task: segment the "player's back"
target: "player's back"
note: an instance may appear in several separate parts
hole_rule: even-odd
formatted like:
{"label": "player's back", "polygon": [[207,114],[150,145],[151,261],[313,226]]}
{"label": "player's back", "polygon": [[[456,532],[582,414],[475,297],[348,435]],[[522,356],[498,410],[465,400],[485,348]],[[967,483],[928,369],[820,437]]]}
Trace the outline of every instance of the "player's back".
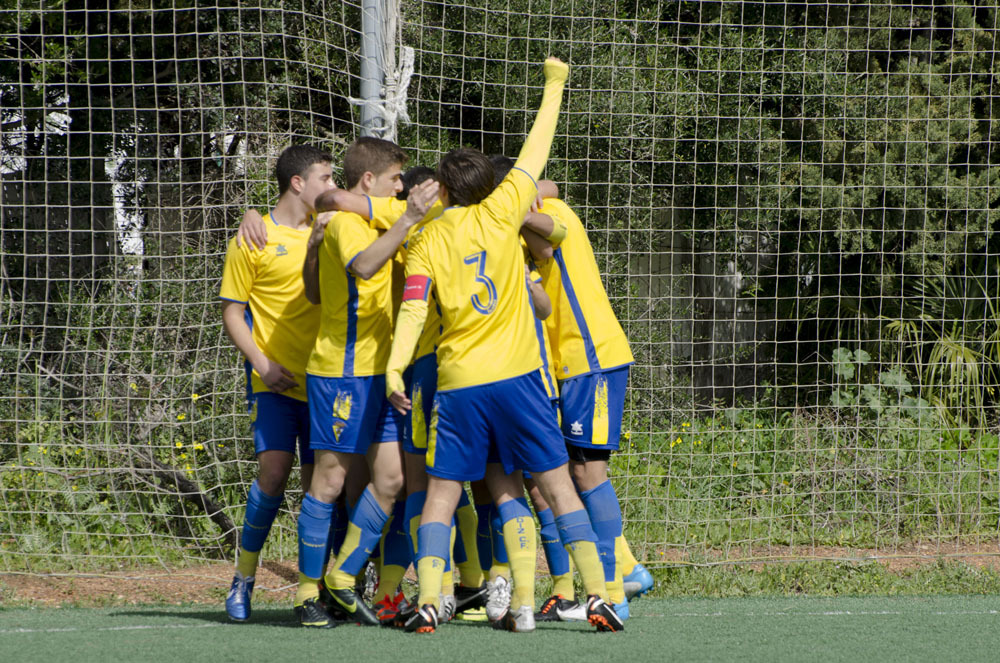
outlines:
{"label": "player's back", "polygon": [[566,237],[555,250],[553,259],[541,268],[544,287],[553,304],[553,312],[545,322],[552,346],[556,375],[560,380],[594,371],[604,370],[629,364],[634,361],[626,336],[611,307],[586,230],[579,218],[563,200],[548,198],[540,211],[567,227]]}
{"label": "player's back", "polygon": [[[540,353],[524,279],[524,261],[518,235],[520,219],[515,220],[520,204],[516,186],[511,185],[477,205],[447,208],[440,218],[430,223],[412,242],[406,274],[430,275],[441,319],[441,335],[438,343],[439,389],[446,390],[486,384],[526,374],[541,367]],[[531,179],[521,171],[513,177]],[[534,186],[521,182],[520,190]]]}

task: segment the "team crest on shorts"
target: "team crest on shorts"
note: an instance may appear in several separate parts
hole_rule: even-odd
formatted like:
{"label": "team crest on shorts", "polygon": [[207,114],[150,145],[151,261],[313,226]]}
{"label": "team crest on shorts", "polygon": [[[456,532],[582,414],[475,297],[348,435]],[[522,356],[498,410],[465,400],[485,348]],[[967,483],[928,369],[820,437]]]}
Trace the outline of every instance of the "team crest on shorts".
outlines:
{"label": "team crest on shorts", "polygon": [[334,420],[332,428],[335,439],[339,441],[339,437],[341,433],[347,426],[347,422],[350,418],[353,396],[350,392],[338,391],[332,407],[332,415]]}
{"label": "team crest on shorts", "polygon": [[571,435],[579,436],[583,435],[583,427],[581,422],[575,421],[570,425],[571,431]]}

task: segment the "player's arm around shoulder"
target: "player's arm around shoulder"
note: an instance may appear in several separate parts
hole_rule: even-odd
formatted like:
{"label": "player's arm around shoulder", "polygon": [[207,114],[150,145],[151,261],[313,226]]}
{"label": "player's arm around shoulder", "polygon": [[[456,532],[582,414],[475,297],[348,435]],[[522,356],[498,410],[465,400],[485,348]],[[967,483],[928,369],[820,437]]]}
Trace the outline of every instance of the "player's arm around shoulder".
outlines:
{"label": "player's arm around shoulder", "polygon": [[439,184],[434,180],[428,180],[410,190],[405,213],[389,229],[349,261],[349,270],[360,278],[367,280],[373,277],[396,252],[400,246],[406,239],[411,229],[422,220],[437,198]]}
{"label": "player's arm around shoulder", "polygon": [[261,251],[265,246],[267,242],[267,231],[266,224],[261,214],[256,209],[247,209],[237,230],[237,234],[235,238],[235,243],[237,247],[247,246]]}

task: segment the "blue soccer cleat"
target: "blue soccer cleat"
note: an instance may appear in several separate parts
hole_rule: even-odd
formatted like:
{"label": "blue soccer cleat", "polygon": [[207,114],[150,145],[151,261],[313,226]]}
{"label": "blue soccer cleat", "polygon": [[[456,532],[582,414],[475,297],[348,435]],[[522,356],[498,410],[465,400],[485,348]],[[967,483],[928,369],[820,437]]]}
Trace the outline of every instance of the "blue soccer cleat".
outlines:
{"label": "blue soccer cleat", "polygon": [[621,620],[623,622],[629,619],[629,606],[628,599],[620,603],[613,604],[613,608],[615,612]]}
{"label": "blue soccer cleat", "polygon": [[623,578],[624,590],[628,600],[642,596],[652,588],[654,584],[654,579],[648,570],[641,564],[637,563],[631,572]]}
{"label": "blue soccer cleat", "polygon": [[231,621],[240,622],[245,622],[250,618],[251,612],[251,597],[255,580],[254,576],[244,577],[238,570],[233,579],[231,587],[226,599],[226,611]]}

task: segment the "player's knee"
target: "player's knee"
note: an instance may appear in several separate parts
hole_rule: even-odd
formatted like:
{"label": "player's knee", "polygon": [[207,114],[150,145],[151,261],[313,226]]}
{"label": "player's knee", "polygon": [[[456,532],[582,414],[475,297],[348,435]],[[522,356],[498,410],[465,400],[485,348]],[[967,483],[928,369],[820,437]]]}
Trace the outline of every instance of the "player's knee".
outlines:
{"label": "player's knee", "polygon": [[389,472],[380,472],[374,479],[372,483],[374,490],[380,498],[388,500],[394,499],[403,490],[405,482],[402,471],[391,471]]}
{"label": "player's knee", "polygon": [[321,472],[315,469],[309,491],[314,497],[323,502],[329,503],[334,501],[342,492],[344,484],[344,477],[341,473],[329,471]]}
{"label": "player's knee", "polygon": [[275,496],[280,495],[284,492],[287,482],[289,473],[282,468],[272,468],[268,469],[263,469],[260,473],[257,480],[259,488],[267,495]]}

